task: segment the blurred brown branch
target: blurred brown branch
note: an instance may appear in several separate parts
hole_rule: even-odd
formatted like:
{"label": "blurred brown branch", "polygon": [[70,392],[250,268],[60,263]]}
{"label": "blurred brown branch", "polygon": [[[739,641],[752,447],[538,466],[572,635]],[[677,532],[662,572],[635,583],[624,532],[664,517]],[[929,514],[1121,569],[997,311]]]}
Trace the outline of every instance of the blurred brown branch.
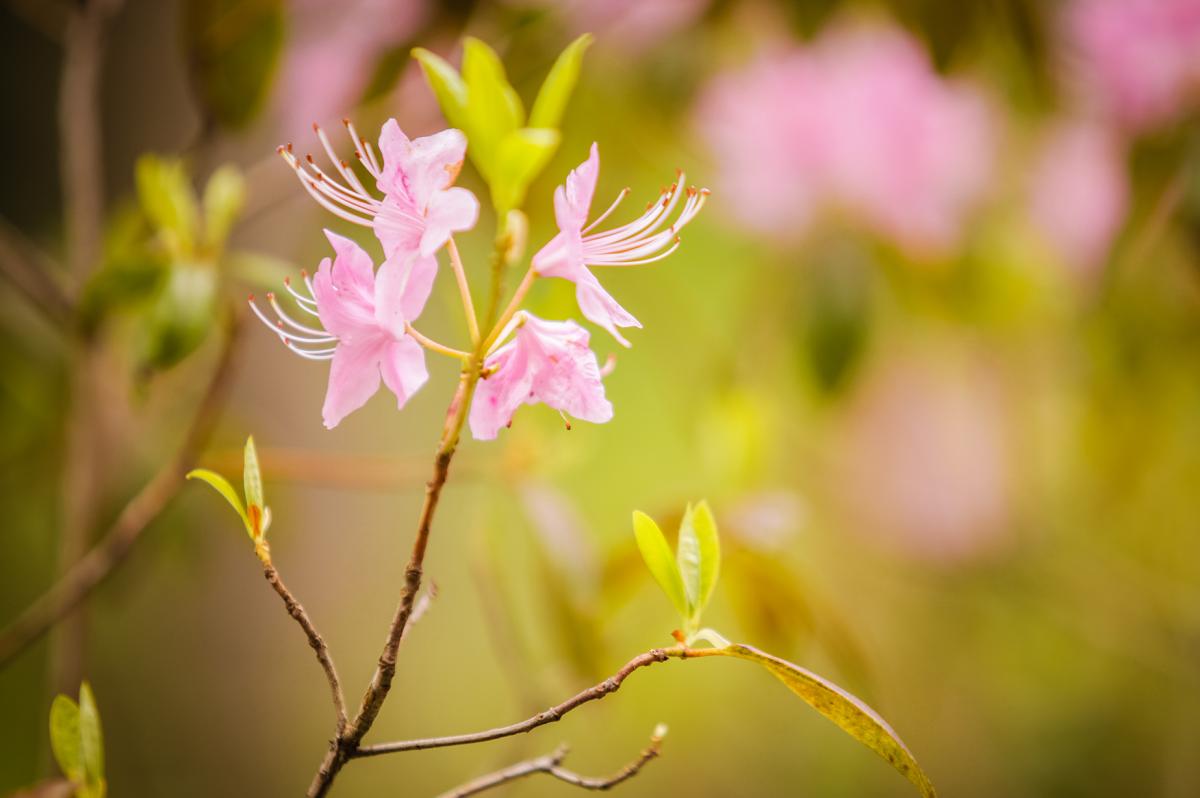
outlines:
{"label": "blurred brown branch", "polygon": [[73,303],[67,291],[54,277],[55,264],[18,230],[5,220],[0,219],[0,274],[32,304],[51,321],[61,328],[71,329],[73,323]]}
{"label": "blurred brown branch", "polygon": [[647,763],[658,756],[662,739],[661,732],[657,729],[648,746],[636,758],[610,777],[585,777],[560,765],[570,749],[564,744],[553,753],[521,762],[478,778],[442,794],[437,798],[462,798],[477,794],[515,780],[540,773],[545,773],[568,784],[588,790],[606,791],[637,775]]}
{"label": "blurred brown branch", "polygon": [[0,668],[5,665],[81,602],[124,558],[151,522],[157,518],[181,488],[185,473],[193,466],[197,455],[208,439],[223,407],[231,379],[241,324],[235,319],[227,327],[222,349],[208,385],[183,440],[174,454],[126,505],[106,534],[86,555],[70,566],[58,582],[28,607],[22,614],[0,633]]}
{"label": "blurred brown branch", "polygon": [[300,625],[316,655],[329,683],[336,716],[336,727],[338,735],[342,734],[348,721],[345,700],[338,675],[329,650],[323,638],[316,629],[303,607],[288,589],[269,559],[269,555],[263,555],[268,558],[264,564],[264,574],[267,581],[284,602],[289,615]]}

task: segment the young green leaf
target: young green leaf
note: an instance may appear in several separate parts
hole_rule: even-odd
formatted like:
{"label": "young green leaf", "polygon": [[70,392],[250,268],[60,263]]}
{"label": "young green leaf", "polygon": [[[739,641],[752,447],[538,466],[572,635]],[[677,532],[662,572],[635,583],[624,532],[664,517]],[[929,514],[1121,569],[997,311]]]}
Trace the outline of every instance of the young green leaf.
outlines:
{"label": "young green leaf", "polygon": [[224,497],[238,514],[252,540],[254,539],[254,533],[245,509],[240,498],[231,484],[222,476],[210,470],[201,468],[192,470],[186,475],[186,479],[198,479],[208,484]]}
{"label": "young green leaf", "polygon": [[[694,609],[697,619],[707,605],[718,580],[721,556],[717,526],[707,501],[701,501],[685,517],[684,524],[690,537],[694,538],[699,552],[699,567],[696,576],[696,588],[693,594]],[[681,527],[681,540],[685,532]]]}
{"label": "young green leaf", "polygon": [[246,502],[246,511],[251,529],[251,537],[256,541],[260,539],[264,531],[263,520],[264,502],[261,475],[257,453],[252,436],[248,436],[244,449],[244,494]]}
{"label": "young green leaf", "polygon": [[135,166],[135,179],[139,202],[143,211],[157,229],[168,249],[174,257],[191,256],[194,252],[199,222],[199,212],[195,194],[189,177],[181,161],[152,155],[145,155],[139,158]]}
{"label": "young green leaf", "polygon": [[759,663],[803,700],[850,735],[886,760],[915,786],[924,798],[936,798],[935,789],[907,747],[887,722],[861,700],[827,680],[801,667],[747,645],[733,644],[715,650],[720,654]]}
{"label": "young green leaf", "polygon": [[536,98],[529,117],[529,126],[539,128],[558,128],[568,102],[577,82],[581,68],[583,56],[593,40],[592,34],[586,32],[569,44],[561,53],[545,79]]}
{"label": "young green leaf", "polygon": [[519,207],[524,201],[527,188],[549,161],[558,145],[560,136],[557,130],[534,128],[522,128],[509,133],[500,144],[492,189],[494,203],[500,215]]}
{"label": "young green leaf", "polygon": [[659,526],[648,515],[636,510],[633,514],[633,523],[636,541],[642,557],[655,579],[676,608],[681,618],[686,621],[689,617],[689,607],[685,588],[670,548]]}
{"label": "young green leaf", "polygon": [[467,88],[458,72],[447,62],[439,56],[423,48],[414,48],[411,55],[419,63],[427,81],[430,85],[445,117],[452,127],[466,129]]}
{"label": "young green leaf", "polygon": [[524,124],[524,112],[520,99],[508,81],[501,60],[487,44],[473,37],[465,37],[462,67],[462,77],[467,89],[467,109],[465,130],[469,144],[468,150],[474,163],[495,191],[494,183],[497,169],[497,159],[500,143],[511,133]]}
{"label": "young green leaf", "polygon": [[204,242],[211,252],[218,252],[224,245],[236,219],[242,208],[245,197],[245,183],[240,171],[236,167],[227,164],[217,169],[210,177],[205,187],[202,203],[204,210]]}
{"label": "young green leaf", "polygon": [[85,680],[80,687],[79,702],[79,727],[81,756],[84,775],[84,782],[91,796],[99,798],[105,794],[104,757],[102,732],[98,710],[89,684]]}
{"label": "young green leaf", "polygon": [[59,694],[52,702],[49,718],[49,727],[52,751],[62,773],[71,781],[77,785],[84,785],[85,775],[80,730],[80,707],[72,698]]}

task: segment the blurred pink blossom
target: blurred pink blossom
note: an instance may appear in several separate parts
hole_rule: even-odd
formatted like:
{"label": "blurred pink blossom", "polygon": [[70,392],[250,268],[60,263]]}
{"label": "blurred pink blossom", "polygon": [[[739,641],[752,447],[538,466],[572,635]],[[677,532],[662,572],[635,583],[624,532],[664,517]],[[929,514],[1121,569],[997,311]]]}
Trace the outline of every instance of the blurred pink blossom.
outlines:
{"label": "blurred pink blossom", "polygon": [[1068,54],[1068,78],[1087,100],[1113,116],[1123,125],[1135,132],[1151,128],[1176,117],[1196,99],[1200,90],[1200,0],[1075,0],[1067,8],[1064,18],[1064,32]]}
{"label": "blurred pink blossom", "polygon": [[1102,264],[1125,219],[1128,208],[1130,187],[1121,145],[1107,128],[1090,122],[1067,122],[1057,124],[1048,133],[1035,160],[1030,188],[1029,209],[1032,221],[1064,264],[1083,275],[1094,273]]}
{"label": "blurred pink blossom", "polygon": [[1004,542],[1009,528],[1011,495],[1009,433],[1004,404],[989,373],[976,365],[963,367],[906,356],[884,363],[867,376],[851,406],[838,463],[837,484],[855,529],[913,558],[949,563],[975,559],[991,552]]}
{"label": "blurred pink blossom", "polygon": [[278,112],[284,137],[295,137],[314,122],[324,123],[345,115],[357,104],[366,88],[378,60],[389,47],[404,44],[424,22],[428,9],[425,0],[290,0],[289,40],[280,72]]}
{"label": "blurred pink blossom", "polygon": [[859,24],[832,28],[811,45],[764,56],[744,70],[718,76],[705,91],[698,106],[697,125],[718,159],[730,209],[751,229],[788,238],[802,233],[820,211],[842,211],[916,254],[935,254],[953,247],[959,240],[968,215],[987,189],[992,170],[995,140],[993,112],[981,92],[968,84],[942,79],[933,69],[921,46],[904,32],[878,24]]}
{"label": "blurred pink blossom", "polygon": [[485,377],[479,381],[470,411],[469,422],[473,437],[482,440],[494,439],[500,429],[511,423],[515,411],[523,404],[545,403],[550,407],[577,418],[595,423],[603,423],[612,419],[613,409],[606,397],[596,356],[589,347],[589,333],[573,321],[547,321],[522,312],[517,319],[514,339],[493,352],[485,361]]}

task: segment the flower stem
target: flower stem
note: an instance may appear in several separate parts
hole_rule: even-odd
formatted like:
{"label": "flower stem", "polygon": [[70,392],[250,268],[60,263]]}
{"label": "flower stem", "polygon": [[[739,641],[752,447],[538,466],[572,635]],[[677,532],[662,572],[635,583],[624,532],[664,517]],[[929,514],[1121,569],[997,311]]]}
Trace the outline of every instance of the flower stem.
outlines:
{"label": "flower stem", "polygon": [[432,351],[454,358],[464,361],[471,358],[471,353],[456,349],[439,343],[421,333],[410,324],[406,323],[405,326],[406,333],[424,347]]}
{"label": "flower stem", "polygon": [[507,324],[519,310],[522,303],[529,291],[537,274],[534,268],[530,266],[514,294],[508,305],[492,327],[483,344],[484,354],[496,342]]}
{"label": "flower stem", "polygon": [[451,263],[455,276],[467,321],[471,341],[473,345],[478,345],[480,338],[480,331],[477,316],[473,303],[468,282],[459,251],[452,236],[448,241],[447,246]]}

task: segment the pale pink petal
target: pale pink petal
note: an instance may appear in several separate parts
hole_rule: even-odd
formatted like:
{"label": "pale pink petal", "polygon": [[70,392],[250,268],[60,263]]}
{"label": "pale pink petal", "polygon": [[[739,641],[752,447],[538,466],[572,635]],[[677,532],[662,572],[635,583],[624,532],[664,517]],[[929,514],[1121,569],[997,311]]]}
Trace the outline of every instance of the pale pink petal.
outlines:
{"label": "pale pink petal", "polygon": [[380,373],[379,364],[388,340],[382,335],[376,334],[371,336],[365,336],[352,344],[344,340],[338,343],[332,361],[327,392],[322,412],[325,427],[329,429],[336,427],[345,416],[363,406],[378,389],[380,384]]}
{"label": "pale pink petal", "polygon": [[402,199],[393,194],[388,194],[384,199],[380,210],[374,219],[373,228],[387,258],[404,257],[418,252],[425,229],[425,219],[420,216]]}
{"label": "pale pink petal", "polygon": [[409,197],[410,193],[404,169],[412,143],[394,118],[386,120],[382,128],[379,140],[379,147],[383,162],[383,167],[377,182],[377,188],[389,197]]}
{"label": "pale pink petal", "polygon": [[401,299],[402,305],[402,313],[405,319],[411,322],[420,316],[430,295],[438,269],[438,262],[435,256],[425,257],[418,256],[413,258],[410,267],[411,271]]}
{"label": "pale pink petal", "polygon": [[374,318],[377,325],[394,339],[405,336],[405,323],[407,318],[404,312],[404,297],[412,274],[413,258],[406,259],[390,258],[381,265],[377,275],[374,302]]}
{"label": "pale pink petal", "polygon": [[397,406],[402,409],[408,399],[426,383],[428,377],[423,348],[410,337],[406,336],[389,342],[383,352],[380,364],[380,369],[384,383],[397,398]]}
{"label": "pale pink petal", "polygon": [[641,323],[627,311],[605,290],[594,276],[585,269],[580,269],[581,273],[576,282],[576,296],[579,307],[585,318],[609,332],[622,346],[629,347],[630,343],[618,332],[618,327],[627,327],[642,328]]}
{"label": "pale pink petal", "polygon": [[575,274],[584,267],[582,238],[578,230],[569,229],[561,231],[535,254],[532,260],[532,266],[539,275],[550,277],[558,277],[571,280]]}
{"label": "pale pink petal", "polygon": [[564,185],[555,190],[554,202],[556,219],[559,229],[578,231],[585,227],[598,178],[599,166],[598,145],[593,143],[587,160],[569,173]]}
{"label": "pale pink petal", "polygon": [[425,218],[425,228],[420,240],[419,250],[422,256],[432,255],[445,244],[453,233],[466,231],[474,227],[479,215],[479,203],[474,194],[465,188],[456,187],[434,193],[431,197]]}
{"label": "pale pink petal", "polygon": [[327,231],[327,235],[337,254],[332,261],[327,258],[322,261],[313,280],[313,291],[322,325],[332,334],[343,340],[353,340],[372,328],[374,323],[374,272],[370,257],[352,241]]}
{"label": "pale pink petal", "polygon": [[526,353],[518,350],[515,340],[498,350],[486,361],[491,373],[478,383],[470,411],[469,422],[473,437],[479,440],[491,440],[496,438],[499,430],[511,423],[514,412],[529,397],[532,380],[527,368],[528,358]]}
{"label": "pale pink petal", "polygon": [[450,187],[457,177],[465,157],[467,142],[464,134],[456,129],[447,129],[436,134],[413,140],[402,162],[409,189],[417,207],[423,210],[428,208],[433,197],[439,192]]}

